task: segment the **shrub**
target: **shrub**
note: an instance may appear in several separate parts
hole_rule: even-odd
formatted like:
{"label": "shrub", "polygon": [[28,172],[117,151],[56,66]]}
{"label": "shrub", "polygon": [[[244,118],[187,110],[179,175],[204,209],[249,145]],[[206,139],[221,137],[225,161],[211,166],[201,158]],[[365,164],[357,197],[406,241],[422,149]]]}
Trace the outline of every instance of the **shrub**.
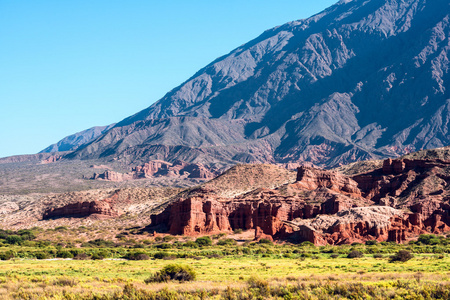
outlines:
{"label": "shrub", "polygon": [[176,264],[169,264],[159,271],[152,276],[143,281],[146,283],[159,282],[167,282],[171,280],[176,280],[180,282],[191,281],[195,280],[196,275],[194,270],[189,266],[184,266]]}
{"label": "shrub", "polygon": [[139,252],[135,252],[137,253],[130,253],[127,258],[131,260],[149,260],[150,258],[147,254]]}
{"label": "shrub", "polygon": [[365,242],[365,245],[371,246],[372,245],[377,245],[377,241],[375,240],[369,240]]}
{"label": "shrub", "polygon": [[63,277],[54,281],[53,285],[64,286],[68,286],[72,287],[77,285],[78,283],[77,279],[72,278],[68,277]]}
{"label": "shrub", "polygon": [[306,241],[305,241],[301,243],[300,246],[304,247],[311,246],[309,247],[313,247],[315,246],[312,242]]}
{"label": "shrub", "polygon": [[375,253],[374,255],[373,253],[373,258],[383,258],[384,257],[383,254],[379,253]]}
{"label": "shrub", "polygon": [[241,229],[236,229],[232,232],[235,234],[239,234],[243,232],[243,230]]}
{"label": "shrub", "polygon": [[90,256],[85,253],[78,253],[74,258],[74,259],[79,260],[86,260],[90,259]]}
{"label": "shrub", "polygon": [[262,237],[259,241],[260,244],[266,244],[273,245],[273,242],[271,240],[263,238]]}
{"label": "shrub", "polygon": [[363,253],[359,251],[355,250],[354,250],[350,252],[349,253],[347,256],[347,258],[358,258],[363,257]]}
{"label": "shrub", "polygon": [[334,259],[339,257],[339,254],[333,254],[329,257],[332,258]]}
{"label": "shrub", "polygon": [[101,251],[98,251],[92,254],[91,259],[96,260],[102,260],[107,257],[109,256],[109,252],[104,250],[99,250]]}
{"label": "shrub", "polygon": [[35,252],[34,255],[35,258],[38,259],[48,259],[50,257],[48,253],[44,252]]}
{"label": "shrub", "polygon": [[164,258],[169,256],[169,253],[165,252],[158,252],[156,253],[152,256],[156,259],[164,259]]}
{"label": "shrub", "polygon": [[183,244],[181,245],[184,247],[194,248],[198,248],[198,244],[192,241],[188,241]]}
{"label": "shrub", "polygon": [[164,242],[169,242],[177,238],[174,237],[169,235],[166,236],[164,236],[163,239]]}
{"label": "shrub", "polygon": [[102,239],[97,239],[88,242],[88,245],[98,247],[114,247],[116,245],[115,243],[111,241],[107,241]]}
{"label": "shrub", "polygon": [[22,229],[24,230],[20,230],[17,232],[23,240],[29,240],[27,241],[33,240],[37,237],[35,235],[31,230],[27,229]]}
{"label": "shrub", "polygon": [[65,226],[57,226],[59,227],[55,227],[54,230],[57,231],[66,231],[69,229]]}
{"label": "shrub", "polygon": [[71,252],[67,251],[58,251],[56,255],[59,258],[73,258],[74,256]]}
{"label": "shrub", "polygon": [[426,235],[428,234],[424,234],[420,235],[417,241],[423,244],[428,245],[435,245],[440,244],[441,240],[436,236],[432,234]]}
{"label": "shrub", "polygon": [[18,245],[23,241],[22,237],[21,237],[17,235],[9,235],[8,237],[7,235],[5,242],[12,245]]}
{"label": "shrub", "polygon": [[228,239],[219,240],[217,243],[217,245],[222,246],[228,245],[232,246],[230,245],[235,245],[238,243],[233,239],[230,238]]}
{"label": "shrub", "polygon": [[164,243],[154,246],[159,249],[168,249],[172,248],[172,245],[167,243]]}
{"label": "shrub", "polygon": [[8,260],[15,257],[16,255],[13,251],[9,250],[11,251],[8,251],[0,253],[0,260]]}
{"label": "shrub", "polygon": [[390,257],[389,262],[397,262],[397,261],[401,262],[405,262],[413,258],[414,257],[412,253],[410,251],[404,250],[399,250],[396,254]]}
{"label": "shrub", "polygon": [[207,236],[203,236],[205,237],[200,237],[195,240],[196,241],[194,242],[200,246],[208,246],[212,245],[212,240]]}
{"label": "shrub", "polygon": [[267,296],[268,294],[269,289],[269,285],[267,281],[260,278],[256,276],[251,276],[247,281],[249,288],[259,289],[261,295],[263,296]]}

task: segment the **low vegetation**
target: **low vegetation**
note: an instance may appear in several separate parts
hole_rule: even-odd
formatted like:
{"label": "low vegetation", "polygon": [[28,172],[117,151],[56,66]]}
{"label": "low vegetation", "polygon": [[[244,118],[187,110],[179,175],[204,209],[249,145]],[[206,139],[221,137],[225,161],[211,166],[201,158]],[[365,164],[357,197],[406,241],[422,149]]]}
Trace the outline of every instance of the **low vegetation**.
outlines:
{"label": "low vegetation", "polygon": [[[5,299],[198,299],[324,299],[332,298],[353,299],[449,299],[450,283],[450,237],[424,234],[408,244],[400,245],[394,243],[378,242],[337,246],[315,246],[310,242],[277,244],[269,240],[239,242],[234,239],[234,234],[195,238],[181,237],[156,237],[133,230],[133,234],[124,230],[123,235],[113,240],[94,239],[89,241],[61,240],[44,240],[47,231],[37,228],[26,231],[0,231],[0,298]],[[57,231],[87,230],[66,228]]]}

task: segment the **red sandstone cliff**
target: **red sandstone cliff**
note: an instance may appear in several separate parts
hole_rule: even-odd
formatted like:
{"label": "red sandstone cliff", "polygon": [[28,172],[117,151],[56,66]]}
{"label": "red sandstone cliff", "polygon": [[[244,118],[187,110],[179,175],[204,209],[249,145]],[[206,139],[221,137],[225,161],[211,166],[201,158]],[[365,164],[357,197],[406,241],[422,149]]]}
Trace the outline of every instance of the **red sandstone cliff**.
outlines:
{"label": "red sandstone cliff", "polygon": [[316,244],[338,244],[373,240],[402,242],[415,235],[428,232],[433,233],[442,233],[450,230],[449,200],[450,196],[448,189],[450,162],[439,160],[386,160],[381,169],[351,177],[334,172],[310,167],[299,167],[296,183],[283,185],[275,189],[260,189],[232,198],[219,197],[212,192],[205,191],[201,194],[179,199],[167,207],[161,214],[152,216],[152,225],[164,224],[171,234],[196,235],[230,231],[234,229],[255,229],[257,236],[269,236],[275,238],[288,238],[300,241],[310,241]]}

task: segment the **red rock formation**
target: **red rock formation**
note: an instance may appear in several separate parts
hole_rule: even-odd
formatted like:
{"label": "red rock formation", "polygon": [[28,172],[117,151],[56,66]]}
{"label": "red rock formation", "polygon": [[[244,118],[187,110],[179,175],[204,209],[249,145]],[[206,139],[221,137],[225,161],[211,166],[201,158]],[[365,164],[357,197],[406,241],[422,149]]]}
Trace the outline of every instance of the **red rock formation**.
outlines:
{"label": "red rock formation", "polygon": [[95,215],[100,218],[104,218],[119,217],[121,214],[121,212],[113,208],[110,202],[106,201],[93,201],[89,202],[88,201],[84,202],[78,202],[66,205],[62,207],[49,209],[44,212],[43,219],[59,218],[64,217],[84,217],[88,216]]}
{"label": "red rock formation", "polygon": [[[370,240],[403,242],[414,236],[424,233],[439,233],[450,231],[450,206],[448,202],[450,195],[447,188],[450,178],[450,162],[439,160],[388,160],[383,163],[383,168],[371,172],[350,177],[334,172],[304,166],[298,168],[297,182],[274,189],[257,189],[249,193],[231,198],[220,198],[208,191],[174,202],[162,214],[152,217],[152,224],[167,224],[170,233],[191,235],[215,233],[239,228],[255,230],[255,238],[267,237],[278,238],[295,238],[299,241],[305,240],[321,245],[360,242]],[[412,211],[405,213],[394,208]]]}
{"label": "red rock formation", "polygon": [[129,174],[125,174],[109,170],[108,170],[103,173],[97,174],[98,173],[94,173],[93,177],[90,179],[95,180],[103,180],[108,181],[121,182],[127,180],[129,180],[133,178],[133,176]]}
{"label": "red rock formation", "polygon": [[[313,218],[321,213],[332,214],[349,207],[356,206],[358,202],[347,197],[325,189],[318,191],[305,191],[294,184],[289,186],[289,192],[299,194],[295,196],[281,194],[279,190],[263,189],[258,189],[252,192],[231,199],[218,197],[208,191],[198,190],[195,196],[177,200],[166,208],[162,213],[152,216],[152,225],[165,225],[171,234],[193,235],[210,234],[221,232],[228,232],[235,229],[256,229],[256,238],[261,238],[262,234],[274,237],[281,236],[286,236],[294,232],[292,228],[284,222],[300,218]],[[311,197],[315,203],[308,203]],[[303,190],[305,195],[299,195]]]}
{"label": "red rock formation", "polygon": [[341,193],[348,195],[357,196],[361,196],[361,192],[358,188],[358,183],[351,179],[351,178],[339,173],[330,171],[323,170],[315,168],[302,166],[298,168],[297,177],[297,185],[306,189],[313,190],[324,187],[333,191]]}
{"label": "red rock formation", "polygon": [[42,160],[41,159],[41,164],[47,164],[56,162],[62,159],[62,156],[60,155],[52,155],[47,158]]}
{"label": "red rock formation", "polygon": [[82,217],[93,216],[99,219],[112,218],[121,216],[123,212],[116,208],[116,204],[119,198],[119,191],[115,191],[111,196],[107,198],[102,200],[88,201],[83,201],[73,202],[60,207],[51,207],[46,209],[43,214],[43,219],[59,218],[68,217]]}
{"label": "red rock formation", "polygon": [[165,169],[165,170],[169,169],[172,165],[173,164],[163,161],[157,160],[153,160],[141,166],[139,166],[132,168],[132,172],[131,172],[134,179],[147,178],[151,177],[159,171]]}
{"label": "red rock formation", "polygon": [[133,167],[131,171],[124,174],[108,170],[103,173],[99,174],[94,173],[92,180],[124,181],[127,180],[148,178],[161,176],[206,179],[206,180],[214,178],[217,174],[216,172],[210,170],[201,164],[190,164],[179,161],[172,164],[168,162],[158,160],[154,160],[139,166]]}

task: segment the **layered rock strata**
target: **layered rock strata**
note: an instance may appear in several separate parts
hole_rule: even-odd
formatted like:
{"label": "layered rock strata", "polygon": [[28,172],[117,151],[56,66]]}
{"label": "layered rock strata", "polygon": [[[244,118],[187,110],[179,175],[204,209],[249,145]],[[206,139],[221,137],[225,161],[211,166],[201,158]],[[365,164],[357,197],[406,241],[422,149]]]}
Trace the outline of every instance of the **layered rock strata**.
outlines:
{"label": "layered rock strata", "polygon": [[309,167],[298,167],[297,182],[283,185],[275,189],[257,189],[251,192],[231,198],[220,197],[207,190],[195,195],[177,200],[168,206],[161,214],[152,216],[152,225],[165,225],[170,234],[196,235],[230,231],[236,229],[254,229],[257,237],[268,236],[277,239],[289,239],[299,241],[309,241],[319,245],[361,242],[371,240],[403,242],[414,236],[424,233],[439,233],[450,231],[450,193],[448,187],[450,168],[450,162],[441,160],[429,160],[387,159],[382,168],[363,174],[348,176],[335,172]]}

